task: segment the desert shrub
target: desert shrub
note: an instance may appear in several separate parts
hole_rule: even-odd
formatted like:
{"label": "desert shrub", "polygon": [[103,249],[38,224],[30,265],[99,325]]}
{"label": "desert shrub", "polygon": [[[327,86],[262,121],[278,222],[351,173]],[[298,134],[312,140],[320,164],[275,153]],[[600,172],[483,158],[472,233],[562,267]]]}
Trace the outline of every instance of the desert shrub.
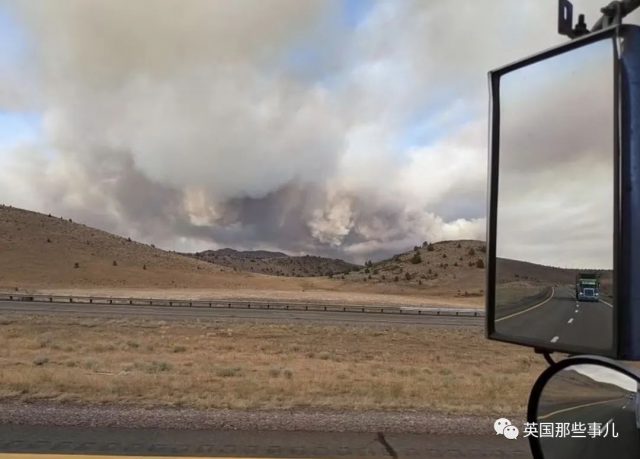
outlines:
{"label": "desert shrub", "polygon": [[399,281],[399,277],[397,276],[394,277],[394,282],[398,282]]}
{"label": "desert shrub", "polygon": [[484,261],[482,259],[478,259],[475,264],[477,268],[483,269],[485,267],[484,265]]}
{"label": "desert shrub", "polygon": [[468,255],[471,256],[475,256],[476,253],[475,252],[474,248],[470,248],[468,251]]}
{"label": "desert shrub", "polygon": [[427,251],[431,252],[435,251],[434,250],[433,244],[429,244],[427,247]]}
{"label": "desert shrub", "polygon": [[[146,270],[147,268],[146,264],[143,264],[143,270]],[[196,267],[199,269],[200,269],[200,266]]]}
{"label": "desert shrub", "polygon": [[51,243],[51,239],[49,238],[47,238],[47,243]]}
{"label": "desert shrub", "polygon": [[186,352],[187,348],[184,346],[179,345],[174,347],[173,350],[174,353],[181,353]]}
{"label": "desert shrub", "polygon": [[41,366],[44,365],[49,362],[49,359],[47,357],[43,356],[38,356],[33,360],[33,364],[37,366]]}
{"label": "desert shrub", "polygon": [[113,260],[112,265],[113,266],[118,266],[118,264],[116,260]]}
{"label": "desert shrub", "polygon": [[76,269],[80,267],[79,262],[75,262],[74,264],[74,268],[76,268]]}
{"label": "desert shrub", "polygon": [[274,378],[279,377],[282,371],[280,368],[270,368],[269,371],[269,376]]}
{"label": "desert shrub", "polygon": [[410,261],[413,264],[418,264],[422,262],[422,260],[419,252],[415,252]]}
{"label": "desert shrub", "polygon": [[443,253],[442,256],[442,258],[447,258],[447,257],[446,253]]}
{"label": "desert shrub", "polygon": [[405,275],[405,279],[408,281],[412,279],[412,275],[408,272],[406,272]]}
{"label": "desert shrub", "polygon": [[457,248],[461,248],[461,243],[457,243],[457,247],[456,245]]}
{"label": "desert shrub", "polygon": [[486,253],[486,245],[484,245],[480,247],[479,250],[482,253]]}

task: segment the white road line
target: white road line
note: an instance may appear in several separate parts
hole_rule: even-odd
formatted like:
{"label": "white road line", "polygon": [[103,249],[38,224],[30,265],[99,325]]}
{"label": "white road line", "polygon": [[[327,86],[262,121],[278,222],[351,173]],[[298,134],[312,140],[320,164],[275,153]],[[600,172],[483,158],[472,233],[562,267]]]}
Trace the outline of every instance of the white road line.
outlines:
{"label": "white road line", "polygon": [[551,343],[555,343],[559,340],[559,336],[554,336],[550,341]]}
{"label": "white road line", "polygon": [[534,309],[539,307],[545,304],[553,298],[555,293],[555,289],[556,288],[552,287],[552,291],[549,297],[543,301],[522,311],[505,316],[495,320],[494,322],[498,322],[517,316]]}
{"label": "white road line", "polygon": [[573,324],[572,323],[574,320],[574,318],[570,318],[567,323],[569,324]]}
{"label": "white road line", "polygon": [[574,410],[592,406],[607,403],[614,401],[620,400],[624,397],[619,397],[617,398],[611,399],[594,402],[588,403],[567,408],[561,409],[548,413],[544,415],[538,415],[538,419],[545,419],[555,415],[567,412]]}
{"label": "white road line", "polygon": [[599,300],[602,304],[603,303],[611,308],[613,308],[613,305],[601,299]]}

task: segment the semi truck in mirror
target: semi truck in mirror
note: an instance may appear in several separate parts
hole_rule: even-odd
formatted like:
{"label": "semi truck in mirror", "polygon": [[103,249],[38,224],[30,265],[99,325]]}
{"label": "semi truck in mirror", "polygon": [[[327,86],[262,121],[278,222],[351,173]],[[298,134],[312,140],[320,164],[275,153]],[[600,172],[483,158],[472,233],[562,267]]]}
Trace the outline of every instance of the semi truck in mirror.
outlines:
{"label": "semi truck in mirror", "polygon": [[583,272],[577,274],[576,285],[576,301],[592,301],[596,302],[599,301],[600,280],[597,273],[581,273]]}

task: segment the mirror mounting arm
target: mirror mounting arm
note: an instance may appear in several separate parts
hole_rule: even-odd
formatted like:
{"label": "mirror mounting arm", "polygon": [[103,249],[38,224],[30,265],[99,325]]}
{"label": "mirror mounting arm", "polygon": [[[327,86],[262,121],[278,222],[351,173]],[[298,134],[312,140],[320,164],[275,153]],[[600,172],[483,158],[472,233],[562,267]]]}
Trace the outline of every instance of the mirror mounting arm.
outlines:
{"label": "mirror mounting arm", "polygon": [[590,31],[586,25],[584,15],[580,13],[576,27],[573,26],[573,6],[570,0],[558,0],[558,33],[567,36],[572,39],[580,37],[597,31],[613,25],[621,24],[624,17],[639,7],[640,7],[640,0],[616,0],[601,8],[602,16],[594,25]]}
{"label": "mirror mounting arm", "polygon": [[534,348],[534,352],[537,354],[542,354],[545,360],[549,365],[549,366],[553,366],[556,363],[551,356],[552,351],[551,353],[547,350],[539,348]]}

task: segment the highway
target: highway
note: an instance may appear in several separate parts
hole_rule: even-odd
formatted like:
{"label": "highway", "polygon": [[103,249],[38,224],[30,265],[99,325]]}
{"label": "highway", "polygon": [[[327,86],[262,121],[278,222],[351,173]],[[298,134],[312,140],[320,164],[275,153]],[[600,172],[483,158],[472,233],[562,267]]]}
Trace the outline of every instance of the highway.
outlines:
{"label": "highway", "polygon": [[525,459],[530,457],[528,442],[524,438],[513,441],[494,435],[453,435],[393,434],[333,432],[249,431],[171,430],[143,429],[87,428],[40,426],[0,425],[0,459],[4,459],[6,453],[65,454],[69,455],[88,454],[106,455],[110,457],[122,455],[133,456],[231,457],[330,458],[392,458],[439,459],[443,458],[490,459],[502,458]]}
{"label": "highway", "polygon": [[15,301],[0,301],[0,314],[47,315],[123,318],[146,318],[166,320],[176,320],[207,319],[214,320],[227,319],[282,322],[338,323],[342,324],[367,325],[466,326],[479,327],[484,326],[484,318],[469,316],[441,316],[429,314],[393,314],[369,312],[356,312],[268,309],[183,307],[175,306],[125,305],[33,302]]}
{"label": "highway", "polygon": [[553,288],[549,296],[532,305],[521,305],[518,310],[497,308],[496,331],[507,335],[524,336],[552,344],[585,345],[585,337],[588,337],[588,347],[606,350],[611,349],[613,320],[613,308],[608,303],[600,302],[576,302],[574,290],[568,286]]}
{"label": "highway", "polygon": [[[539,422],[566,423],[582,422],[586,424],[596,422],[603,425],[608,424],[608,434],[606,438],[574,438],[547,438],[541,439],[541,445],[545,454],[545,459],[592,459],[609,457],[614,458],[633,458],[640,457],[640,430],[636,427],[635,408],[634,399],[625,397],[590,403],[582,403],[573,407],[565,407],[555,410],[551,408],[547,413],[540,413]],[[618,436],[613,438],[613,428]]]}

